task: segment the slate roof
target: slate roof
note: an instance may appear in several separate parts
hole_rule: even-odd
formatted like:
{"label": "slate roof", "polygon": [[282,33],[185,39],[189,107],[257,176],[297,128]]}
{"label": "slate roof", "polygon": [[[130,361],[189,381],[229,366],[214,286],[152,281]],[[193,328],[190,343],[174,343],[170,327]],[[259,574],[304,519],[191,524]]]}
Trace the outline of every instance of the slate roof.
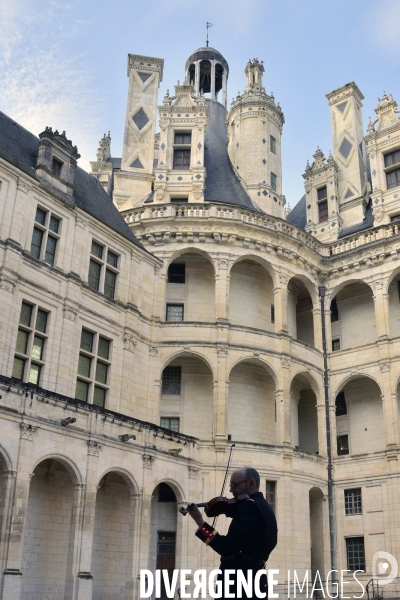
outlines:
{"label": "slate roof", "polygon": [[232,167],[228,154],[228,137],[225,123],[227,112],[224,106],[218,102],[208,99],[206,100],[209,110],[209,117],[205,134],[205,152],[204,159],[206,170],[206,178],[204,196],[205,200],[237,205],[256,210],[250,198],[238,179]]}
{"label": "slate roof", "polygon": [[287,216],[287,221],[292,224],[302,229],[305,229],[306,223],[306,195],[304,195]]}
{"label": "slate roof", "polygon": [[365,216],[362,222],[358,224],[348,227],[342,230],[341,231],[338,237],[338,239],[342,238],[348,235],[373,227],[374,223],[374,218],[372,208],[372,203],[370,199],[365,211]]}
{"label": "slate roof", "polygon": [[[78,167],[76,171],[73,196],[77,206],[139,247],[143,248],[99,182],[87,172]],[[28,175],[37,180],[35,169],[38,154],[39,138],[28,131],[0,111],[0,157],[12,164]]]}

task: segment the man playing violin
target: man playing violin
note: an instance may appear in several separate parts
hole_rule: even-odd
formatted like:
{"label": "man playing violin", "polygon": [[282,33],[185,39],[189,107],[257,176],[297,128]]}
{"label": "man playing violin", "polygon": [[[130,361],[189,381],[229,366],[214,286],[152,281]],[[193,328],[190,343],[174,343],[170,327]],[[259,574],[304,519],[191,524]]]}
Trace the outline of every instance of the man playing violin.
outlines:
{"label": "man playing violin", "polygon": [[[273,511],[259,490],[260,482],[260,477],[257,471],[250,467],[243,467],[233,472],[230,481],[230,489],[234,497],[239,501],[235,503],[231,522],[227,535],[220,535],[212,526],[205,522],[199,509],[195,504],[189,505],[184,512],[190,515],[198,526],[196,533],[197,537],[221,556],[222,581],[224,581],[224,571],[230,569],[235,571],[235,575],[229,578],[233,583],[229,588],[230,593],[236,593],[236,577],[238,571],[242,571],[247,581],[249,569],[252,573],[253,585],[257,571],[264,568],[270,554],[277,544],[277,522]],[[267,591],[267,584],[265,575],[262,576],[259,587],[262,592]],[[257,599],[253,586],[253,596],[247,596],[242,593],[242,598]]]}

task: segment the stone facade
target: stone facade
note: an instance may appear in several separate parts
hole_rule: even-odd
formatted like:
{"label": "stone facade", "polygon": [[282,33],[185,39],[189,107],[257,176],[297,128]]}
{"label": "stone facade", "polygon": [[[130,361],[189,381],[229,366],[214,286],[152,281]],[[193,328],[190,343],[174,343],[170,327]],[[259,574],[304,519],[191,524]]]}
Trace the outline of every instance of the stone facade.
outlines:
{"label": "stone facade", "polygon": [[[328,510],[328,458],[320,288],[327,290],[324,302],[328,367],[328,412],[332,441],[335,559],[338,570],[350,568],[347,550],[356,539],[365,553],[365,573],[357,576],[365,585],[372,577],[372,557],[377,550],[400,553],[399,463],[400,241],[396,199],[399,187],[386,189],[395,165],[385,166],[385,155],[397,151],[400,125],[394,100],[385,96],[377,109],[378,125],[370,125],[365,141],[371,162],[372,194],[368,190],[367,170],[318,153],[305,175],[306,198],[286,216],[281,188],[280,137],[283,116],[262,87],[262,65],[254,60],[246,67],[247,89],[227,113],[222,103],[203,97],[199,84],[202,48],[195,55],[194,83],[188,79],[160,106],[160,136],[154,133],[156,90],[162,75],[162,60],[130,55],[128,118],[144,109],[150,124],[141,138],[129,124],[122,162],[110,156],[110,136],[103,137],[91,177],[75,167],[77,150],[60,134],[46,130],[39,140],[3,116],[1,131],[10,153],[0,144],[1,251],[0,496],[0,597],[4,600],[33,599],[122,600],[139,598],[139,569],[160,567],[162,534],[176,568],[212,569],[218,558],[193,536],[193,523],[177,514],[177,506],[219,495],[231,443],[235,443],[232,468],[251,464],[261,472],[262,490],[275,505],[280,541],[267,566],[280,570],[282,589],[289,569],[303,578],[307,569],[325,576],[331,568]],[[275,203],[270,183],[242,178],[231,163],[232,123],[238,116],[248,145],[255,136],[254,156],[260,158],[261,127],[276,139],[276,151],[257,172],[274,168],[279,181]],[[225,114],[228,132],[216,182],[207,153],[221,151],[207,124]],[[328,199],[329,237],[319,221],[318,190],[332,183],[334,200]],[[356,112],[362,95],[354,83],[334,92]],[[175,146],[183,147],[190,159],[185,169],[175,169]],[[357,202],[349,211],[341,192],[349,180]],[[361,153],[356,115],[347,139]],[[257,115],[247,121],[242,110],[250,108],[253,88]],[[45,137],[48,166],[36,160]],[[191,134],[188,144],[176,144],[175,134]],[[371,204],[376,227],[364,216]],[[209,192],[218,189],[229,196],[209,198]],[[262,107],[270,112],[267,126],[260,117]],[[225,533],[228,520],[220,518],[217,529]],[[259,203],[256,189],[267,192]],[[52,165],[52,151],[62,166]],[[335,129],[340,151],[342,133]],[[143,168],[132,166],[138,156]],[[217,98],[218,85],[209,86]]]}

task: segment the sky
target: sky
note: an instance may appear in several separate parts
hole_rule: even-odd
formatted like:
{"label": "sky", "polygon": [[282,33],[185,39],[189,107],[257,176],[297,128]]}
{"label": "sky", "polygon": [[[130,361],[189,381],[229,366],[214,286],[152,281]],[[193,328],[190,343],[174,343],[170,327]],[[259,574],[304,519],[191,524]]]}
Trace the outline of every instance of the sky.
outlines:
{"label": "sky", "polygon": [[172,93],[177,80],[183,80],[185,60],[198,48],[205,45],[207,21],[211,22],[210,45],[221,52],[229,64],[228,102],[245,88],[244,68],[248,60],[255,57],[265,62],[264,87],[280,102],[285,118],[282,140],[283,192],[292,208],[303,194],[303,175],[307,159],[311,161],[318,145],[327,156],[332,148],[327,93],[354,80],[365,96],[363,114],[365,131],[370,117],[374,117],[377,99],[385,91],[400,102],[400,46],[399,42],[400,0],[178,0],[64,0],[0,0],[0,110],[37,135],[47,126],[66,132],[81,154],[78,165],[89,171],[89,160],[95,160],[99,140],[105,132],[111,131],[113,156],[121,156],[128,84],[127,71],[127,54],[132,53],[164,58],[164,78],[159,89],[159,104],[167,88]]}

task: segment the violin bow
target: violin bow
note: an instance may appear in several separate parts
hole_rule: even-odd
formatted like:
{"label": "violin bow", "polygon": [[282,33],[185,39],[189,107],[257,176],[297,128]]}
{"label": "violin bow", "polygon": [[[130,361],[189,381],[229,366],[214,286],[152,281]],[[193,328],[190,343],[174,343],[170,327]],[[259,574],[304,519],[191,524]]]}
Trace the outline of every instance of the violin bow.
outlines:
{"label": "violin bow", "polygon": [[[232,444],[230,450],[229,459],[228,457],[228,462],[222,487],[220,496],[223,496],[225,489],[228,474],[232,458],[233,450],[236,444]],[[218,516],[215,516],[212,525],[212,526],[214,530],[218,517]]]}

